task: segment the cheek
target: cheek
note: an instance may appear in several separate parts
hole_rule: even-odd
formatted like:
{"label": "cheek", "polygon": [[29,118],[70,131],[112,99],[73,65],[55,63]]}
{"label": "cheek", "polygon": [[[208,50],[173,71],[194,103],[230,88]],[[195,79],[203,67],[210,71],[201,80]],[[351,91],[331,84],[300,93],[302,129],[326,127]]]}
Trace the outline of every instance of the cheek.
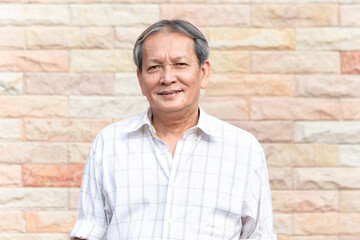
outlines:
{"label": "cheek", "polygon": [[148,76],[146,81],[148,86],[151,86],[152,87],[157,85],[157,81],[158,77],[156,74],[153,74]]}
{"label": "cheek", "polygon": [[143,83],[144,87],[148,90],[150,90],[156,86],[157,85],[156,82],[156,76],[148,76],[144,81]]}

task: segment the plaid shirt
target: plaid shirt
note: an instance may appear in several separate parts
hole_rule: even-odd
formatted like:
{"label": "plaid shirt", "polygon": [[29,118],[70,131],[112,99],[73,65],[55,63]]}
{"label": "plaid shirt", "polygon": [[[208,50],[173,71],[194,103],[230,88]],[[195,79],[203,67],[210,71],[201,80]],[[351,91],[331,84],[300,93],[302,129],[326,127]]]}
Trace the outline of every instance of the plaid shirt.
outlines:
{"label": "plaid shirt", "polygon": [[174,157],[166,144],[156,136],[155,131],[151,124],[151,108],[143,113],[108,126],[100,132],[91,146],[84,172],[79,203],[78,218],[70,236],[91,240],[118,240],[125,239],[154,240],[166,239],[170,240],[251,239],[274,240],[271,199],[267,169],[264,153],[258,141],[249,133],[208,115],[200,107],[200,115],[198,125],[186,131],[182,139],[178,141]]}

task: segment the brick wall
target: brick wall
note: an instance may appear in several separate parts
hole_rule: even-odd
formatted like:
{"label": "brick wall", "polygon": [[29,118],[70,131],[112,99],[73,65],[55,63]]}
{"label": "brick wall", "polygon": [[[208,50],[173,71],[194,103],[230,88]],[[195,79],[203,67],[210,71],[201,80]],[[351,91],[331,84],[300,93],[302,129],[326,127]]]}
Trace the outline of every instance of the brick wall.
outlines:
{"label": "brick wall", "polygon": [[212,75],[210,85],[201,102],[207,112],[254,133],[266,150],[272,192],[275,228],[280,240],[355,240],[360,238],[360,0],[225,0],[167,1],[153,0],[0,0],[0,240],[65,240],[75,220],[78,196],[84,162],[90,144],[98,131],[108,124],[146,109],[147,102],[140,94],[132,61],[132,47],[135,39],[146,26],[162,18],[183,18],[191,21],[205,33],[211,47]]}

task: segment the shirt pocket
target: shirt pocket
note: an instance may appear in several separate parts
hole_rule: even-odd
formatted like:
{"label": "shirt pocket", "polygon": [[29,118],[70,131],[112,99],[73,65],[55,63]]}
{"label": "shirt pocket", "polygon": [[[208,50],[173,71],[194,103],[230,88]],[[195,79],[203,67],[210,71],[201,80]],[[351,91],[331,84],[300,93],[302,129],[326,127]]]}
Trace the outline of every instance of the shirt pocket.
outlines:
{"label": "shirt pocket", "polygon": [[241,228],[241,212],[243,200],[243,192],[238,189],[231,187],[231,184],[207,184],[205,188],[204,214],[203,222],[201,227],[204,233],[217,239],[235,239],[234,236],[237,235],[239,236]]}

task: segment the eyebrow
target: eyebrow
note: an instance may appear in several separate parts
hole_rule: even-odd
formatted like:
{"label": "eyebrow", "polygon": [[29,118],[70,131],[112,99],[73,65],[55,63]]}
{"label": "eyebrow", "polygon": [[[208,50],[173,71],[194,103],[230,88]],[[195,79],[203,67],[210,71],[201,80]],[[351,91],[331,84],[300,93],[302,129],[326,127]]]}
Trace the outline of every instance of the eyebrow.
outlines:
{"label": "eyebrow", "polygon": [[174,61],[178,61],[183,59],[187,59],[186,58],[185,54],[184,56],[180,56],[173,58]]}
{"label": "eyebrow", "polygon": [[[184,54],[183,56],[179,56],[171,59],[173,61],[178,61],[184,59],[186,59],[186,57]],[[154,58],[155,59],[150,59],[146,62],[151,63],[163,63],[159,60]]]}

